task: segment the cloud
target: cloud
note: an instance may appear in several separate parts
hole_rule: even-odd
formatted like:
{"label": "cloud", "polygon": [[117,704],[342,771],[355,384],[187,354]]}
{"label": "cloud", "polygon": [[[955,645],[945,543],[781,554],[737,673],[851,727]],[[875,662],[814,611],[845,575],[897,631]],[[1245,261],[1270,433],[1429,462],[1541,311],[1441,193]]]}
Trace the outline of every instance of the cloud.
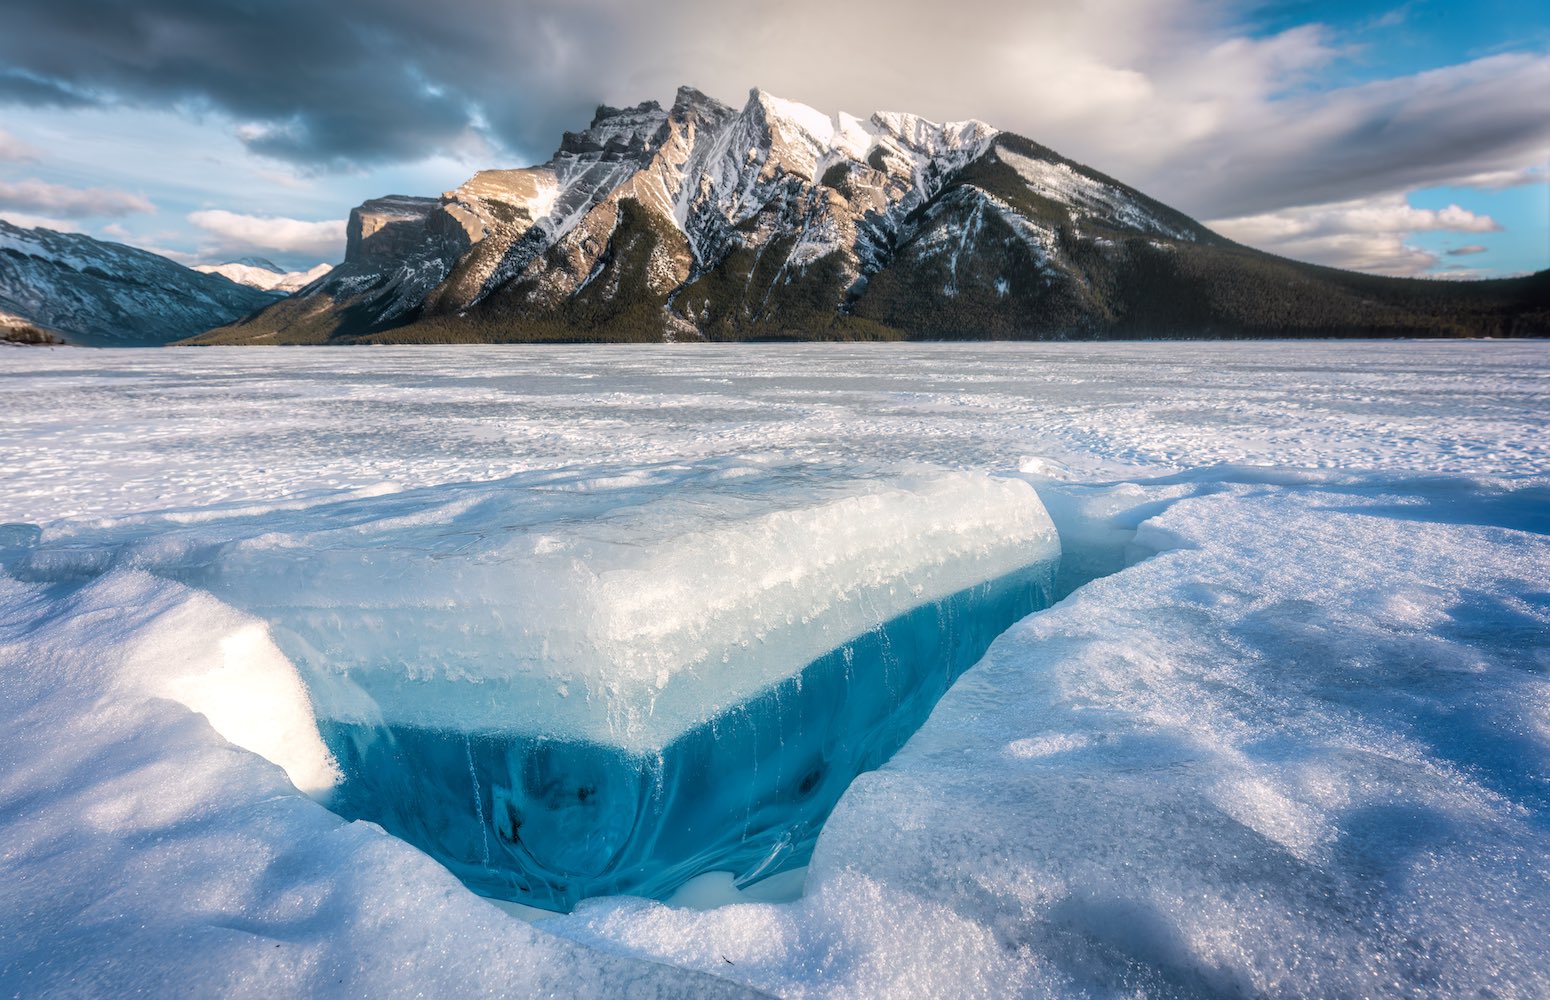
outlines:
{"label": "cloud", "polygon": [[1543,166],[1531,166],[1525,168],[1498,170],[1462,177],[1452,183],[1456,186],[1478,188],[1488,190],[1502,190],[1534,184],[1542,184],[1550,182],[1550,170]]}
{"label": "cloud", "polygon": [[180,234],[162,232],[147,238],[138,235],[118,223],[111,223],[100,227],[99,232],[102,238],[135,247],[170,259],[185,265],[190,265],[198,261],[198,254],[162,246],[158,241],[169,236],[176,237]]}
{"label": "cloud", "polygon": [[53,230],[61,232],[70,232],[76,230],[77,226],[70,221],[47,216],[42,216],[30,213],[0,209],[0,219],[22,228],[40,228]]}
{"label": "cloud", "polygon": [[1486,278],[1520,277],[1526,275],[1520,274],[1503,274],[1484,268],[1474,268],[1458,265],[1451,265],[1439,271],[1428,273],[1425,277],[1449,280],[1470,281]]}
{"label": "cloud", "polygon": [[76,92],[68,85],[60,81],[41,77],[25,71],[0,68],[0,101],[19,103],[37,107],[66,108],[76,108],[98,103],[97,99]]}
{"label": "cloud", "polygon": [[[1447,256],[1464,256],[1477,254],[1487,252],[1489,248],[1485,246],[1477,244],[1470,244],[1457,247],[1446,251]],[[1449,268],[1457,268],[1457,265],[1453,265]]]}
{"label": "cloud", "polygon": [[[1437,210],[1417,208],[1409,205],[1402,194],[1376,198],[1302,207],[1212,222],[1210,227],[1236,241],[1285,256],[1343,268],[1390,275],[1413,276],[1434,270],[1440,259],[1436,253],[1409,244],[1406,240],[1418,232],[1451,232],[1480,233],[1500,231],[1501,227],[1493,218],[1453,205]],[[1465,252],[1484,252],[1486,247],[1460,248]]]}
{"label": "cloud", "polygon": [[162,256],[188,267],[203,262],[201,254],[137,240],[124,241],[140,249]]}
{"label": "cloud", "polygon": [[319,5],[307,0],[284,0],[258,5],[216,0],[143,0],[129,5],[112,0],[10,0],[0,38],[0,98],[40,107],[89,103],[214,110],[254,126],[242,135],[254,151],[316,166],[341,166],[410,160],[456,144],[470,128],[474,87],[499,95],[520,83],[500,55],[520,56],[523,46],[507,39],[530,36],[519,15],[497,0],[473,0],[460,11],[436,10],[412,0],[351,0]]}
{"label": "cloud", "polygon": [[192,224],[214,237],[215,241],[201,252],[201,256],[220,255],[236,256],[256,250],[263,250],[312,255],[328,259],[337,259],[342,256],[345,240],[345,221],[304,221],[280,217],[265,217],[238,214],[223,210],[204,210],[192,213],[187,217]]}
{"label": "cloud", "polygon": [[76,188],[34,179],[16,181],[0,180],[0,209],[34,213],[49,213],[57,217],[76,218],[99,216],[118,217],[135,213],[153,213],[156,207],[143,195],[106,188]]}
{"label": "cloud", "polygon": [[1322,238],[1327,236],[1384,232],[1452,231],[1465,232],[1495,232],[1502,228],[1494,219],[1454,205],[1438,210],[1414,208],[1401,195],[1384,198],[1312,206],[1211,223],[1221,232],[1241,241],[1259,242]]}
{"label": "cloud", "polygon": [[1388,11],[1370,21],[1366,27],[1370,30],[1397,27],[1406,23],[1409,18],[1411,5],[1407,4]]}
{"label": "cloud", "polygon": [[1545,158],[1550,145],[1539,95],[1550,91],[1550,56],[1502,55],[1399,79],[1267,103],[1257,124],[1249,118],[1182,151],[1157,174],[1157,180],[1185,210],[1210,209],[1216,215],[1247,213],[1291,205],[1336,201],[1397,190],[1457,183],[1482,173],[1499,174]]}
{"label": "cloud", "polygon": [[13,162],[35,160],[38,155],[38,150],[0,128],[0,162],[8,161]]}
{"label": "cloud", "polygon": [[[753,85],[831,111],[910,110],[935,118],[979,117],[1046,143],[1199,216],[1241,216],[1302,204],[1336,202],[1505,170],[1542,160],[1549,146],[1541,95],[1550,91],[1550,56],[1515,52],[1395,79],[1330,89],[1318,84],[1353,48],[1314,23],[1264,37],[1235,19],[1244,6],[1204,0],[1091,0],[1082,4],[957,0],[949,17],[927,0],[791,0],[778,4],[715,4],[695,0],[456,0],[430,5],[414,0],[274,0],[260,5],[218,0],[8,0],[0,60],[0,97],[35,104],[92,101],[219,111],[252,151],[314,169],[352,169],[446,154],[489,158],[489,165],[543,159],[566,129],[587,121],[592,105],[666,98],[683,82],[737,104]],[[1381,18],[1363,29],[1363,42],[1380,45],[1395,23]]]}

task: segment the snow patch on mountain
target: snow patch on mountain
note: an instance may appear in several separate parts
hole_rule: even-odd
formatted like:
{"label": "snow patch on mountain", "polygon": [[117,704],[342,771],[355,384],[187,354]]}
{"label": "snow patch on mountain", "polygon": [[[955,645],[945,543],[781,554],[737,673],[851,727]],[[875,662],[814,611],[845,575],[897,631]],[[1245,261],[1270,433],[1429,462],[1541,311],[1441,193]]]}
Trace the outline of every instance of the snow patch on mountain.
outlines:
{"label": "snow patch on mountain", "polygon": [[1118,220],[1130,228],[1178,239],[1190,239],[1190,234],[1165,222],[1116,188],[1075,170],[1069,163],[1028,157],[1004,148],[995,152],[998,158],[1016,171],[1036,194],[1071,207],[1074,215],[1083,218],[1101,218]]}

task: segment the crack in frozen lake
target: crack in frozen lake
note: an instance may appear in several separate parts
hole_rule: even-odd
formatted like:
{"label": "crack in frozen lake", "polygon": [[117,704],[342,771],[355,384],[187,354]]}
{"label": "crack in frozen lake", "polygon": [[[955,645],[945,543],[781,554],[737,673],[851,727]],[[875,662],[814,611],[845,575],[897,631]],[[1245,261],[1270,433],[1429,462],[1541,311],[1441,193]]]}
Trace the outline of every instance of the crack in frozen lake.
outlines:
{"label": "crack in frozen lake", "polygon": [[330,806],[348,818],[368,818],[430,853],[481,894],[550,909],[570,910],[581,898],[621,893],[666,898],[697,874],[728,871],[739,888],[806,864],[826,817],[857,774],[881,766],[918,728],[947,687],[1011,624],[1050,602],[1055,567],[1047,562],[975,586],[893,617],[807,664],[799,673],[699,724],[648,756],[602,744],[528,735],[324,721],[323,733],[346,775]]}

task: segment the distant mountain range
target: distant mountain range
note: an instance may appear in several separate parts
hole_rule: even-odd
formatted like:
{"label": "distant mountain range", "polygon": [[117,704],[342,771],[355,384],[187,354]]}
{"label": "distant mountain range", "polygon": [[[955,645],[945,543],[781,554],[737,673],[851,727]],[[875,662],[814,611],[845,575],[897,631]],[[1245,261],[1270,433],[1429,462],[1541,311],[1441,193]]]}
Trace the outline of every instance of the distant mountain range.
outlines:
{"label": "distant mountain range", "polygon": [[202,264],[193,266],[193,270],[208,274],[218,274],[236,283],[267,291],[276,291],[288,294],[297,291],[332,271],[332,265],[321,263],[308,270],[287,272],[267,258],[257,257],[244,257],[237,260],[218,264]]}
{"label": "distant mountain range", "polygon": [[143,251],[74,235],[0,225],[0,309],[84,343],[292,343],[1331,336],[1513,336],[1550,334],[1550,270],[1522,278],[1474,282],[1384,278],[1290,261],[1233,243],[1171,207],[1036,143],[977,121],[937,124],[910,114],[828,115],[755,89],[741,110],[681,87],[672,106],[600,107],[587,130],[566,134],[553,157],[535,168],[486,170],[439,198],[392,196],[371,200],[351,211],[344,263],[289,275],[262,257],[190,269]]}
{"label": "distant mountain range", "polygon": [[370,201],[351,212],[346,260],[328,276],[258,314],[199,338],[200,343],[290,342],[1125,337],[1168,336],[1522,335],[1550,333],[1550,271],[1522,279],[1467,283],[1383,278],[1293,262],[1238,245],[1140,192],[1026,139],[975,121],[939,125],[907,113],[833,117],[755,89],[740,111],[684,87],[671,107],[600,108],[586,131],[567,134],[549,162],[527,169],[487,170],[438,199],[393,196]]}
{"label": "distant mountain range", "polygon": [[42,229],[25,229],[0,221],[0,339],[18,339],[30,327],[46,337],[89,346],[134,346],[160,344],[186,338],[245,316],[276,301],[283,293],[265,291],[235,283],[220,275],[200,273],[154,253],[81,235]]}

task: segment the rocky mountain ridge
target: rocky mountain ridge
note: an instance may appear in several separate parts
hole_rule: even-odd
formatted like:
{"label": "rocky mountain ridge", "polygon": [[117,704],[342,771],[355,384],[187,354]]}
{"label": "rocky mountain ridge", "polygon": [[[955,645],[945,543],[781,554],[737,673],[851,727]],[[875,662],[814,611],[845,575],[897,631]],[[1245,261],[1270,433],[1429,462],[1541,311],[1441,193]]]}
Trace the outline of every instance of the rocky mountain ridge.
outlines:
{"label": "rocky mountain ridge", "polygon": [[281,295],[236,284],[221,275],[203,274],[154,253],[77,234],[18,227],[0,219],[0,312],[73,343],[91,346],[136,346],[160,344],[188,337],[242,317],[276,301]]}
{"label": "rocky mountain ridge", "polygon": [[1381,279],[1282,260],[1235,244],[1132,188],[1036,144],[978,121],[938,124],[910,114],[829,115],[756,89],[739,110],[685,86],[668,109],[650,101],[627,109],[600,107],[587,130],[565,134],[553,157],[534,167],[482,171],[441,198],[388,197],[369,201],[351,212],[345,263],[301,292],[200,342],[333,342],[359,340],[624,340],[820,338],[1530,333],[1544,318],[1544,281],[1440,288],[1439,283]]}

